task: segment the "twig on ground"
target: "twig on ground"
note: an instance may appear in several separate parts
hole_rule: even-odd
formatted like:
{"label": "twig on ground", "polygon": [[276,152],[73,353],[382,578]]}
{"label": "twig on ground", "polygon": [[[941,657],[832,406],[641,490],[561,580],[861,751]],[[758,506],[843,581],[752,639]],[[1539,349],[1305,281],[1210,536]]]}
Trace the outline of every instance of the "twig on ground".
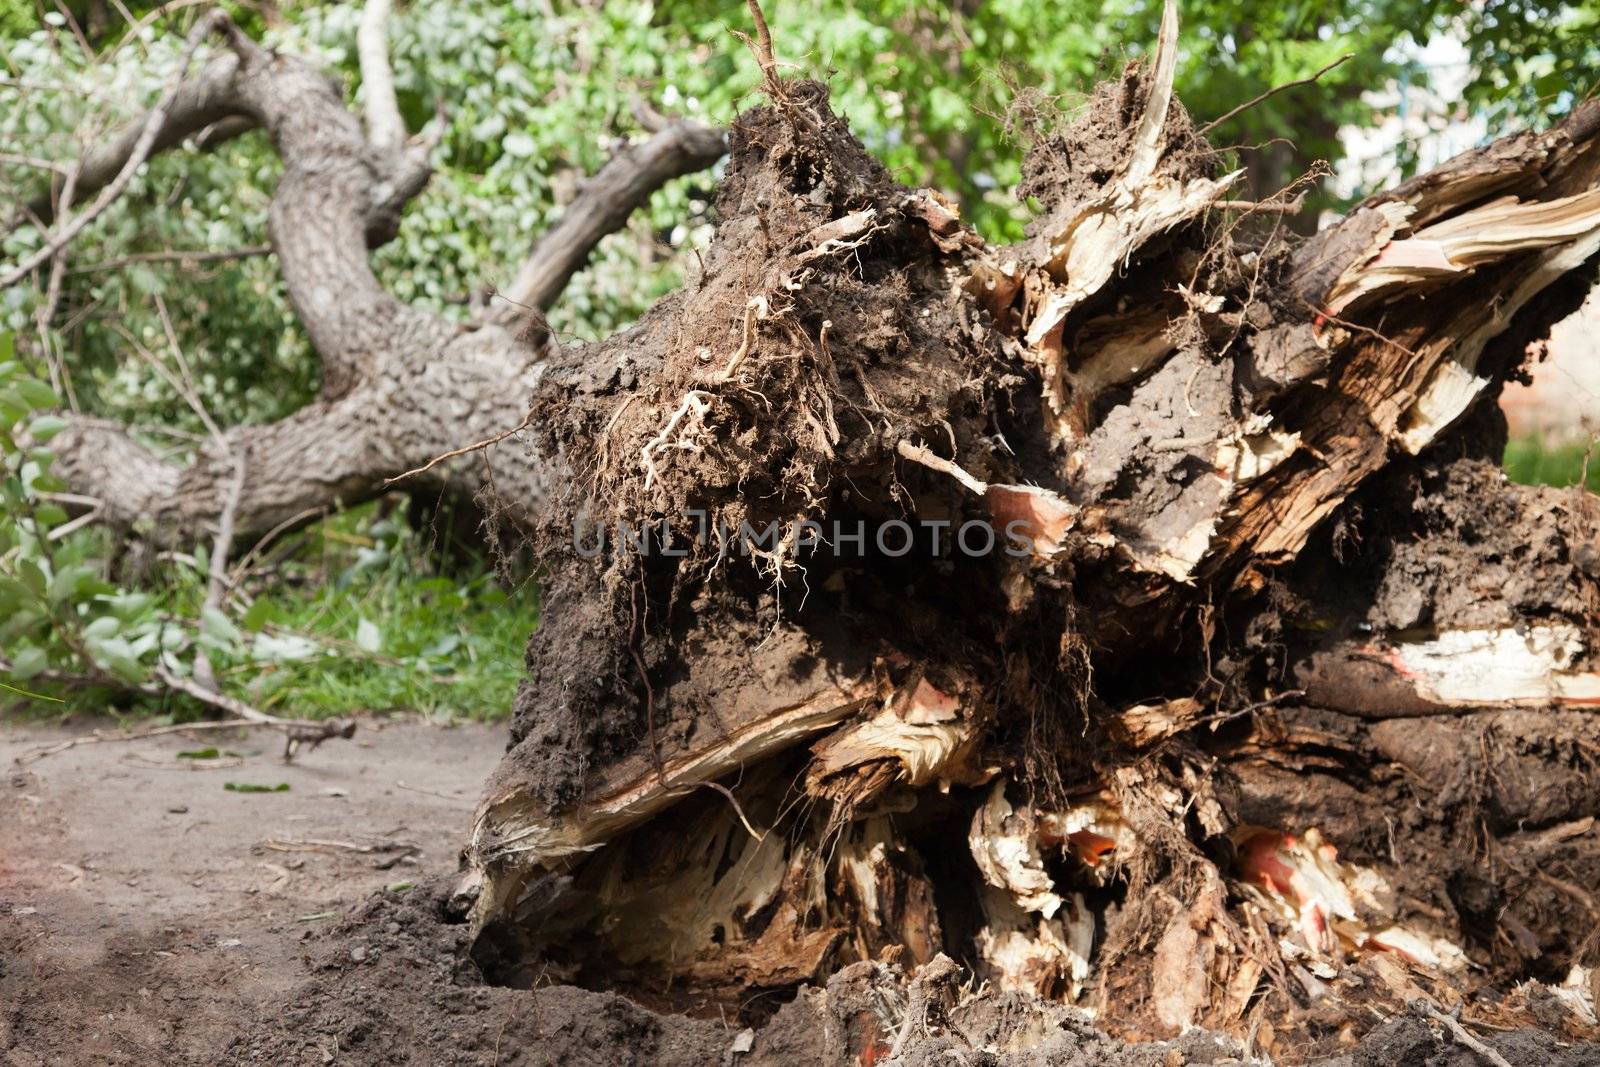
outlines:
{"label": "twig on ground", "polygon": [[323,741],[336,737],[347,739],[353,737],[357,727],[355,721],[336,719],[317,721],[298,721],[279,718],[260,711],[247,703],[199,684],[194,679],[182,677],[159,665],[155,670],[155,675],[163,684],[252,723],[277,727],[285,733],[284,762],[292,760],[301,744],[307,744],[314,748]]}
{"label": "twig on ground", "polygon": [[191,731],[226,729],[243,729],[276,726],[276,723],[234,719],[230,720],[201,722],[154,727],[131,733],[125,732],[109,734],[98,731],[35,749],[14,758],[13,762],[19,765],[26,765],[48,756],[69,750],[80,745],[110,742],[127,742]]}
{"label": "twig on ground", "polygon": [[263,846],[274,851],[287,852],[317,852],[324,853],[342,851],[347,851],[367,854],[378,850],[376,846],[329,839],[280,839],[270,838],[263,842]]}
{"label": "twig on ground", "polygon": [[157,666],[154,671],[155,676],[167,687],[183,692],[202,702],[251,722],[280,727],[302,725],[260,711],[242,700],[218,692],[193,679],[180,676],[163,666]]}
{"label": "twig on ground", "polygon": [[365,844],[333,839],[288,839],[268,838],[262,843],[265,848],[281,852],[316,852],[320,853],[349,852],[365,854],[393,852],[414,853],[419,851],[418,846],[410,842],[400,841],[389,841],[372,844]]}
{"label": "twig on ground", "polygon": [[1423,1017],[1434,1020],[1444,1026],[1451,1034],[1455,1041],[1470,1050],[1495,1067],[1513,1067],[1513,1065],[1496,1051],[1473,1035],[1452,1015],[1441,1010],[1422,998],[1418,998],[1411,1001],[1409,1005],[1412,1010]]}
{"label": "twig on ground", "polygon": [[439,791],[411,785],[397,779],[395,783],[396,787],[408,791],[437,797],[448,800],[456,800],[460,799],[459,795],[449,794]]}

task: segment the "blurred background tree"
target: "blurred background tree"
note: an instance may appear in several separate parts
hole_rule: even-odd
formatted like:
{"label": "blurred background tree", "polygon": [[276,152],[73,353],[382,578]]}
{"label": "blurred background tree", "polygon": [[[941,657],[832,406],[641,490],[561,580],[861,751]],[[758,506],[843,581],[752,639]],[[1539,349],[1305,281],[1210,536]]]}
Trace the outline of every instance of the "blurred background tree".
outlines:
{"label": "blurred background tree", "polygon": [[[416,0],[397,9],[390,35],[399,101],[414,132],[442,105],[448,126],[430,187],[407,210],[399,236],[375,255],[380,276],[401,299],[464,318],[489,286],[505,282],[541,229],[622,141],[639,135],[635,103],[721,123],[752,102],[760,72],[732,31],[749,23],[742,0]],[[182,353],[207,410],[222,424],[275,421],[304,404],[317,389],[318,365],[289,307],[267,244],[265,217],[279,162],[258,131],[200,153],[164,153],[145,167],[132,188],[73,243],[59,295],[50,300],[44,278],[0,294],[0,329],[13,333],[22,369],[63,368],[49,383],[68,405],[145,427],[153,441],[182,452],[203,428],[188,402],[140,355]],[[1600,10],[1593,3],[1415,0],[1188,0],[1178,94],[1201,123],[1275,88],[1323,73],[1315,84],[1290,87],[1222,122],[1210,136],[1247,168],[1251,196],[1271,195],[1322,159],[1338,159],[1342,142],[1393,117],[1371,94],[1425,92],[1440,76],[1425,57],[1433,42],[1448,41],[1457,59],[1441,122],[1476,120],[1493,132],[1559,118],[1600,81]],[[1029,210],[1012,195],[1026,146],[1015,102],[1067,114],[1098,77],[1112,76],[1156,39],[1157,0],[815,1],[768,5],[779,58],[793,70],[825,78],[856,133],[905,183],[942,189],[988,239],[1019,238]],[[141,0],[0,0],[0,202],[20,203],[89,142],[148,107],[176,64],[184,33],[205,5]],[[715,172],[673,181],[624,230],[607,239],[549,317],[561,336],[594,339],[623,326],[680,281],[682,265],[708,237]],[[355,40],[360,4],[224,4],[243,27],[276,47],[319,58],[359,97]],[[307,588],[356,568],[360,552],[424,552],[428,538],[400,538],[370,506],[359,519],[338,519],[299,582]],[[1303,224],[1416,166],[1419,146],[1402,125],[1388,171],[1312,188]],[[362,614],[307,610],[293,582],[272,587],[284,616],[354,641]],[[13,262],[38,246],[39,232],[24,225],[0,238],[0,262]],[[417,644],[459,652],[447,631]],[[225,254],[202,262],[171,258],[174,251]],[[385,577],[396,597],[413,567]],[[484,711],[509,703],[486,685]],[[379,700],[353,683],[348,702]]]}

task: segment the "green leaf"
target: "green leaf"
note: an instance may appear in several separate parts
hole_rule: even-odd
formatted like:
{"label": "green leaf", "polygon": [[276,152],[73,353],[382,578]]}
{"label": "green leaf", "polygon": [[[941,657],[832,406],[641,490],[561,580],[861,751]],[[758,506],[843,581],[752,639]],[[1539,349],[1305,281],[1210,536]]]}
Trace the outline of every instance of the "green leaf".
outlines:
{"label": "green leaf", "polygon": [[46,384],[36,379],[22,379],[15,384],[15,391],[27,406],[36,409],[49,409],[58,407],[60,402],[55,392]]}
{"label": "green leaf", "polygon": [[434,658],[447,656],[454,652],[460,645],[462,640],[459,633],[451,632],[441,636],[422,650],[421,655],[430,658]]}
{"label": "green leaf", "polygon": [[122,620],[113,615],[106,615],[95,618],[84,627],[84,637],[93,642],[103,641],[117,637],[121,630]]}
{"label": "green leaf", "polygon": [[240,793],[276,793],[289,792],[291,788],[288,783],[280,783],[274,786],[246,783],[227,782],[224,786],[225,790]]}
{"label": "green leaf", "polygon": [[0,574],[0,614],[8,613],[25,600],[32,600],[33,594],[21,581]]}
{"label": "green leaf", "polygon": [[31,413],[31,409],[23,399],[19,391],[12,389],[0,389],[0,430],[9,430],[24,417]]}
{"label": "green leaf", "polygon": [[34,512],[34,520],[43,530],[48,530],[60,525],[66,521],[68,517],[64,509],[54,503],[45,503],[39,505]]}
{"label": "green leaf", "polygon": [[49,657],[45,650],[37,646],[27,645],[18,650],[12,657],[11,670],[12,677],[19,681],[27,681],[35,677],[49,667]]}
{"label": "green leaf", "polygon": [[213,746],[201,749],[179,751],[174,758],[192,760],[210,760],[219,758],[220,754],[219,750]]}
{"label": "green leaf", "polygon": [[366,652],[376,654],[382,649],[382,636],[381,631],[377,625],[363,616],[358,623],[356,635],[356,644]]}
{"label": "green leaf", "polygon": [[245,612],[240,621],[240,625],[243,630],[254,633],[260,631],[266,624],[274,619],[277,614],[274,604],[264,596],[256,599]]}
{"label": "green leaf", "polygon": [[52,606],[57,607],[80,598],[86,586],[97,578],[95,569],[83,564],[69,564],[62,567],[49,582],[47,598]]}
{"label": "green leaf", "polygon": [[297,634],[279,634],[257,633],[251,648],[251,657],[260,662],[284,662],[310,658],[321,651],[321,646],[314,641]]}
{"label": "green leaf", "polygon": [[60,416],[51,414],[43,414],[35,417],[29,424],[29,434],[36,440],[42,443],[51,440],[67,426],[66,420]]}
{"label": "green leaf", "polygon": [[16,568],[18,576],[22,582],[31,593],[39,597],[45,597],[49,583],[42,569],[31,560],[23,558],[17,561]]}
{"label": "green leaf", "polygon": [[155,602],[155,597],[149,593],[129,592],[121,592],[107,597],[105,602],[113,615],[125,622],[131,622],[143,615]]}
{"label": "green leaf", "polygon": [[229,647],[237,646],[243,639],[243,633],[226,615],[216,608],[204,607],[201,614],[201,630],[203,634]]}

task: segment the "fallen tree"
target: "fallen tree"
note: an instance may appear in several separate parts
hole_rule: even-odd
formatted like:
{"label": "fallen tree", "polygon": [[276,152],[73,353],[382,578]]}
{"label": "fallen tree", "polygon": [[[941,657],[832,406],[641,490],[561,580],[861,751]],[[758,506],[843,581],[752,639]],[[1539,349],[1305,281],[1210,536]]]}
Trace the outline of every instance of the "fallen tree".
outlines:
{"label": "fallen tree", "polygon": [[55,219],[63,188],[53,184],[11,222],[55,223],[38,255],[6,272],[0,289],[45,264],[152,153],[195,144],[205,149],[255,128],[266,130],[285,166],[269,214],[269,234],[294,310],[320,358],[323,385],[315,401],[282,422],[235,427],[204,442],[187,464],[167,461],[114,422],[74,414],[53,445],[57,473],[69,484],[78,507],[91,500],[102,521],[162,543],[202,540],[220,522],[238,463],[247,468],[234,516],[238,537],[248,542],[388,491],[400,476],[416,471],[405,487],[473,496],[491,484],[518,508],[543,492],[528,466],[491,451],[428,466],[442,454],[516,427],[523,414],[550,337],[542,317],[597,245],[668,180],[710,166],[724,154],[722,131],[690,120],[667,121],[646,111],[651,136],[622,150],[584,185],[494,301],[466,326],[401,303],[382,286],[369,266],[368,252],[394,238],[404,206],[425,189],[441,124],[408,142],[395,98],[384,33],[389,3],[371,0],[364,20],[360,51],[366,102],[364,123],[346,108],[341,87],[311,63],[262,48],[219,13],[204,18],[191,33],[189,53],[214,35],[226,48],[192,74],[180,69],[158,106],[76,162],[71,196],[103,195],[76,215]]}
{"label": "fallen tree", "polygon": [[[1405,1010],[1460,1031],[1537,1026],[1564,1039],[1592,1039],[1598,731],[1585,708],[1600,701],[1600,512],[1592,496],[1506,484],[1496,393],[1591,284],[1600,243],[1600,103],[1583,103],[1556,129],[1507,137],[1371,199],[1311,239],[1291,239],[1278,200],[1250,205],[1173,93],[1177,19],[1169,5],[1158,47],[1058,128],[1039,128],[1019,192],[1041,205],[1026,241],[988,246],[936,192],[899,187],[830,110],[824,86],[780,79],[765,31],[756,33],[769,99],[732,126],[715,238],[701,274],[623,333],[597,345],[526,345],[506,318],[459,330],[385,295],[364,262],[375,224],[404,205],[338,97],[305,66],[240,39],[201,77],[271,132],[288,166],[274,201],[274,245],[329,375],[323,399],[289,423],[230,434],[250,473],[238,523],[257,532],[474,440],[526,424],[533,450],[492,449],[483,461],[546,566],[545,623],[532,639],[508,752],[477,815],[458,907],[471,909],[478,966],[505,985],[554,980],[627,992],[655,1006],[762,1021],[786,999],[824,1020],[815,1047],[842,1063],[1051,1043],[1075,1004],[1130,1039],[1210,1027],[1283,1059],[1327,1053]],[[206,450],[190,469],[163,467],[82,422],[64,435],[63,471],[78,489],[180,532],[205,525],[234,462]],[[981,1036],[961,1022],[963,972],[1040,1023]]]}
{"label": "fallen tree", "polygon": [[[705,273],[621,338],[553,355],[535,395],[535,454],[554,487],[533,537],[550,575],[507,755],[479,812],[471,849],[480,963],[500,981],[560,980],[635,991],[693,1011],[820,982],[849,965],[918,967],[952,956],[993,989],[1095,1008],[1118,1033],[1148,1037],[1200,1026],[1254,1036],[1257,1049],[1295,1058],[1334,1049],[1413,1000],[1455,1008],[1487,1026],[1542,1025],[1593,1038],[1592,961],[1596,726],[1600,508],[1583,493],[1510,486],[1499,471],[1498,387],[1591,284],[1600,243],[1600,104],[1581,104],[1561,127],[1503,139],[1370,200],[1308,241],[1289,241],[1272,203],[1240,206],[1213,150],[1172,95],[1176,16],[1169,6],[1160,46],[1061,128],[1039,132],[1019,191],[1041,205],[1025,242],[988,247],[933,192],[898,187],[830,111],[821,85],[778,79],[766,50],[768,103],[736,121]],[[862,1007],[828,1049],[865,1061],[905,1050],[906,1038]]]}

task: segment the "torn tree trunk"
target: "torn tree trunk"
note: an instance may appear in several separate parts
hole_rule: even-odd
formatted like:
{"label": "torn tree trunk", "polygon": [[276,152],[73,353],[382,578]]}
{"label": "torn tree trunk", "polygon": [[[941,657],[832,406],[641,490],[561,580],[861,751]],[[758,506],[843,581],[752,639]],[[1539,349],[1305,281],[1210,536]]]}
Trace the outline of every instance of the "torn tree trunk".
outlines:
{"label": "torn tree trunk", "polygon": [[1535,1019],[1593,1038],[1591,909],[1600,851],[1588,814],[1600,790],[1586,718],[1600,668],[1600,508],[1585,494],[1509,487],[1497,470],[1496,391],[1592,279],[1600,238],[1600,104],[1584,104],[1559,128],[1500,141],[1366,203],[1311,240],[1290,242],[1275,215],[1226,203],[1234,179],[1170,93],[1177,21],[1170,4],[1154,61],[1099,89],[1072,125],[1038,135],[1020,190],[1042,206],[1025,242],[987,247],[934,192],[898,187],[832,113],[821,85],[771,80],[769,102],[736,122],[705,275],[618,339],[553,355],[536,390],[536,453],[551,490],[533,537],[549,577],[508,752],[478,813],[471,852],[480,963],[504,982],[549,977],[747,1012],[752,991],[788,992],[859,962],[951,955],[996,989],[1090,1007],[1125,1036],[1174,1033],[1195,1025],[1256,1036],[1256,1049],[1302,1059],[1354,1038],[1382,1012],[1426,996],[1499,1026]]}
{"label": "torn tree trunk", "polygon": [[[372,0],[361,33],[366,128],[347,110],[339,87],[316,68],[292,56],[264,51],[220,16],[211,18],[229,49],[173,91],[163,110],[137,122],[84,159],[77,189],[80,198],[107,186],[142,151],[168,149],[223,122],[266,129],[285,166],[270,209],[269,231],[295,311],[322,361],[322,392],[311,405],[275,425],[235,427],[222,442],[207,442],[186,465],[164,461],[114,423],[73,416],[53,444],[56,470],[76,497],[96,500],[101,518],[163,544],[204,538],[219,520],[235,455],[248,456],[249,475],[234,511],[239,537],[253,539],[385,492],[395,478],[471,441],[483,440],[520,423],[551,340],[547,331],[528,329],[523,309],[511,305],[486,311],[481,321],[462,326],[403,304],[385,290],[368,265],[368,251],[395,236],[402,208],[426,186],[439,130],[407,143],[393,94],[384,33],[388,4]],[[544,309],[551,305],[602,237],[614,231],[665,181],[712,165],[725,151],[720,130],[676,120],[619,153],[595,176],[518,272],[513,296]],[[463,456],[404,483],[405,487],[473,496],[485,491],[508,504],[490,508],[519,522],[544,494],[540,471],[507,449]],[[43,196],[32,210],[48,220],[51,200]]]}

